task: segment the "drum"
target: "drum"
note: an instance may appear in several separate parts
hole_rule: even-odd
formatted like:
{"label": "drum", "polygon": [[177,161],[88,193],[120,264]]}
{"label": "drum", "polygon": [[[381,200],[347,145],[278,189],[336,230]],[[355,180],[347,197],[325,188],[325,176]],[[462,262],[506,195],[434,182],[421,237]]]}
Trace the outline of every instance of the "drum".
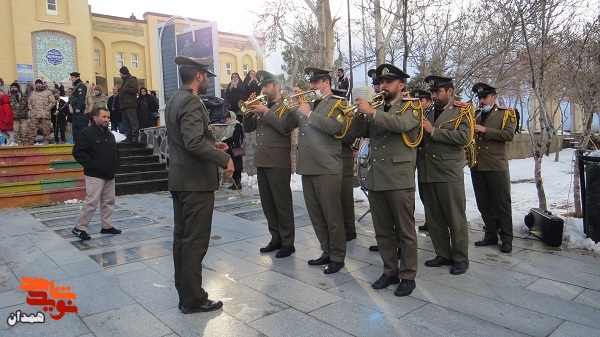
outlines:
{"label": "drum", "polygon": [[370,138],[363,138],[359,146],[358,153],[355,160],[356,160],[355,166],[356,170],[356,175],[359,183],[363,189],[366,189],[366,185],[367,175],[369,167],[369,144]]}

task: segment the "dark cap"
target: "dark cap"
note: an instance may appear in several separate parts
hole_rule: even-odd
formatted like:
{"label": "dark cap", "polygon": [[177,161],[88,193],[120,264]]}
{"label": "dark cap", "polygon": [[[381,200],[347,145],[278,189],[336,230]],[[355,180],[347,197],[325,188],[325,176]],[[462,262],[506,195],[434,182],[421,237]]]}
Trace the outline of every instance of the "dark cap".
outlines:
{"label": "dark cap", "polygon": [[331,77],[332,70],[323,69],[314,67],[308,67],[304,69],[305,74],[309,75],[309,81],[315,81],[321,79],[327,78],[327,76]]}
{"label": "dark cap", "polygon": [[479,98],[487,96],[489,94],[495,94],[496,92],[496,88],[488,84],[479,82],[473,85],[472,90],[477,96]]}
{"label": "dark cap", "polygon": [[410,91],[410,96],[414,98],[420,98],[418,99],[424,98],[431,99],[431,93],[428,91],[420,89],[414,89]]}
{"label": "dark cap", "polygon": [[20,88],[21,88],[19,83],[17,82],[15,82],[11,84],[10,87],[12,87],[10,88],[15,87],[20,90]]}
{"label": "dark cap", "polygon": [[332,88],[331,90],[333,95],[341,98],[345,98],[347,94],[347,90],[339,89]]}
{"label": "dark cap", "polygon": [[130,73],[127,67],[125,66],[124,66],[120,68],[119,72],[124,75],[128,75]]}
{"label": "dark cap", "polygon": [[57,89],[53,89],[50,91],[54,94],[58,94],[61,92]]}
{"label": "dark cap", "polygon": [[36,79],[35,84],[39,84],[37,83],[43,84],[43,81],[40,79]]}
{"label": "dark cap", "polygon": [[386,78],[391,79],[401,79],[401,80],[411,77],[403,71],[395,66],[391,64],[384,64],[386,63],[379,65],[376,69],[375,76],[380,79]]}
{"label": "dark cap", "polygon": [[196,68],[205,71],[208,75],[208,77],[217,77],[213,72],[209,70],[209,66],[213,65],[213,58],[211,57],[201,58],[197,58],[185,56],[178,56],[175,58],[175,62],[180,68],[189,67]]}
{"label": "dark cap", "polygon": [[80,73],[78,72],[72,72],[71,71],[70,76],[76,77],[80,77]]}
{"label": "dark cap", "polygon": [[281,79],[280,75],[275,75],[271,73],[264,70],[261,70],[256,73],[256,76],[259,81],[259,85],[262,86],[271,83],[281,84]]}
{"label": "dark cap", "polygon": [[447,77],[434,75],[430,75],[426,77],[425,76],[424,83],[428,83],[429,87],[429,91],[434,90],[436,90],[443,86],[445,86],[449,84],[453,85],[453,81],[452,83],[453,78],[451,77]]}
{"label": "dark cap", "polygon": [[369,69],[367,73],[368,77],[371,77],[372,79],[372,85],[379,85],[380,83],[380,79],[374,75],[376,75],[376,70],[374,69]]}

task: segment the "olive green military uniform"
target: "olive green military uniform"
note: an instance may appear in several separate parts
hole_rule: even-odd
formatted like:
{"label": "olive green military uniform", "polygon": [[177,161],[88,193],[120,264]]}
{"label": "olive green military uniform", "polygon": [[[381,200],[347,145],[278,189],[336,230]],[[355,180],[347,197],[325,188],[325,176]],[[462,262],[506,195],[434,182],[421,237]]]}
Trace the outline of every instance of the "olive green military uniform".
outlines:
{"label": "olive green military uniform", "polygon": [[[415,206],[415,184],[416,148],[407,146],[401,134],[417,128],[421,125],[422,110],[417,99],[401,99],[394,100],[390,105],[379,107],[368,127],[370,156],[366,184],[373,220],[377,243],[384,266],[383,273],[387,276],[397,276],[402,279],[414,280],[416,276],[418,263],[414,212]],[[399,267],[397,252],[398,247],[402,252]]]}
{"label": "olive green military uniform", "polygon": [[342,158],[342,142],[334,136],[341,135],[344,128],[342,124],[333,118],[327,118],[329,113],[339,101],[329,93],[319,101],[311,104],[311,112],[308,118],[299,115],[299,127],[297,163],[297,173],[302,175],[303,194],[309,215],[323,252],[323,257],[327,257],[334,262],[344,262],[346,247],[342,208],[340,195],[341,191],[343,167]]}
{"label": "olive green military uniform", "polygon": [[174,227],[173,255],[175,271],[175,284],[182,306],[186,308],[195,308],[206,302],[208,295],[202,287],[202,261],[208,249],[214,204],[214,191],[219,188],[219,179],[218,166],[226,168],[231,156],[214,147],[215,140],[210,128],[208,114],[205,106],[189,87],[183,85],[171,98],[165,107],[165,116],[168,135],[169,163],[169,189],[173,197]]}
{"label": "olive green military uniform", "polygon": [[269,110],[261,116],[245,113],[243,122],[244,132],[251,132],[256,131],[256,140],[254,158],[254,165],[257,169],[257,176],[262,208],[268,223],[268,228],[271,235],[271,243],[290,246],[294,244],[295,234],[292,195],[290,186],[291,172],[291,142],[290,133],[297,125],[298,120],[294,111],[282,111],[283,99],[269,104]]}
{"label": "olive green military uniform", "polygon": [[467,118],[462,118],[456,130],[454,120],[460,117],[461,102],[455,104],[455,100],[451,100],[436,120],[433,109],[425,116],[434,127],[432,134],[425,134],[420,146],[417,165],[418,171],[418,180],[420,185],[425,211],[426,221],[435,251],[438,256],[457,262],[463,262],[468,261],[468,234],[466,214],[466,201],[464,185],[464,174],[463,169],[466,163],[464,147],[470,140],[470,124]]}
{"label": "olive green military uniform", "polygon": [[513,140],[516,126],[516,116],[513,110],[494,105],[487,116],[479,110],[476,116],[476,124],[486,127],[486,133],[476,133],[477,163],[471,170],[471,176],[478,208],[481,214],[486,230],[486,236],[497,238],[498,230],[502,242],[512,243],[513,231],[511,204],[510,177],[508,163],[509,142]]}

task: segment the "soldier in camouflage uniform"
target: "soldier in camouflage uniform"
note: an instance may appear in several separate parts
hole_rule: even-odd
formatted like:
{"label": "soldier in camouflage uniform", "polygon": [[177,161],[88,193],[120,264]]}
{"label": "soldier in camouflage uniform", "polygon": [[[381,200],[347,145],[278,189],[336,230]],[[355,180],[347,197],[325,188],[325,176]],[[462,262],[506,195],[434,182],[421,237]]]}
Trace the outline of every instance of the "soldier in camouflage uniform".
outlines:
{"label": "soldier in camouflage uniform", "polygon": [[38,129],[42,128],[44,144],[48,144],[52,133],[51,116],[50,110],[55,106],[55,100],[51,91],[43,87],[43,81],[39,79],[35,81],[35,91],[31,93],[28,102],[28,106],[30,111],[29,130],[28,145],[34,144]]}
{"label": "soldier in camouflage uniform", "polygon": [[13,129],[15,136],[15,141],[20,145],[24,145],[27,141],[29,133],[28,124],[29,117],[27,112],[28,104],[28,99],[27,95],[23,94],[21,91],[19,83],[12,83],[10,87],[10,104],[13,111],[14,119],[14,124]]}

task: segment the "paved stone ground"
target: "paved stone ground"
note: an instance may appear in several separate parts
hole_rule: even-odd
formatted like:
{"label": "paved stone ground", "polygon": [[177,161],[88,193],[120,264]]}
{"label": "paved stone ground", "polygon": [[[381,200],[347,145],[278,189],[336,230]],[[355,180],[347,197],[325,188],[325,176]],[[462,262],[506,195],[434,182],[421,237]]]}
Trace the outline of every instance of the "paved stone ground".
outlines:
{"label": "paved stone ground", "polygon": [[[368,251],[367,247],[375,243],[370,214],[358,224],[358,238],[348,243],[346,266],[339,274],[324,275],[321,267],[308,266],[306,260],[320,256],[319,245],[307,216],[301,193],[293,193],[297,216],[296,253],[289,258],[278,259],[272,254],[259,254],[259,248],[270,240],[255,190],[245,190],[242,198],[230,191],[218,191],[216,199],[211,245],[204,261],[204,284],[211,298],[224,300],[224,310],[203,314],[183,315],[177,308],[177,295],[173,282],[173,267],[170,249],[173,223],[170,196],[164,193],[118,197],[115,224],[125,230],[118,236],[99,235],[99,225],[96,221],[91,228],[92,240],[83,243],[68,234],[78,210],[71,205],[0,211],[0,336],[356,336],[600,336],[600,258],[585,252],[546,248],[541,242],[530,239],[515,239],[513,253],[506,256],[493,247],[476,248],[471,244],[483,234],[475,229],[470,232],[470,269],[465,275],[455,276],[449,275],[449,267],[429,268],[423,266],[424,261],[435,256],[429,237],[419,232],[419,269],[416,289],[411,296],[400,298],[394,296],[395,285],[386,290],[373,290],[370,284],[382,274],[382,264],[378,253]],[[27,292],[19,288],[22,277],[53,279],[56,286],[69,286],[76,295],[77,314],[67,313],[61,320],[54,320],[45,314],[47,320],[44,324],[18,323],[11,328],[7,320],[11,313],[37,313],[42,308],[26,304]],[[357,216],[362,215],[369,207],[357,203]],[[423,215],[417,215],[418,225],[423,221]]]}

